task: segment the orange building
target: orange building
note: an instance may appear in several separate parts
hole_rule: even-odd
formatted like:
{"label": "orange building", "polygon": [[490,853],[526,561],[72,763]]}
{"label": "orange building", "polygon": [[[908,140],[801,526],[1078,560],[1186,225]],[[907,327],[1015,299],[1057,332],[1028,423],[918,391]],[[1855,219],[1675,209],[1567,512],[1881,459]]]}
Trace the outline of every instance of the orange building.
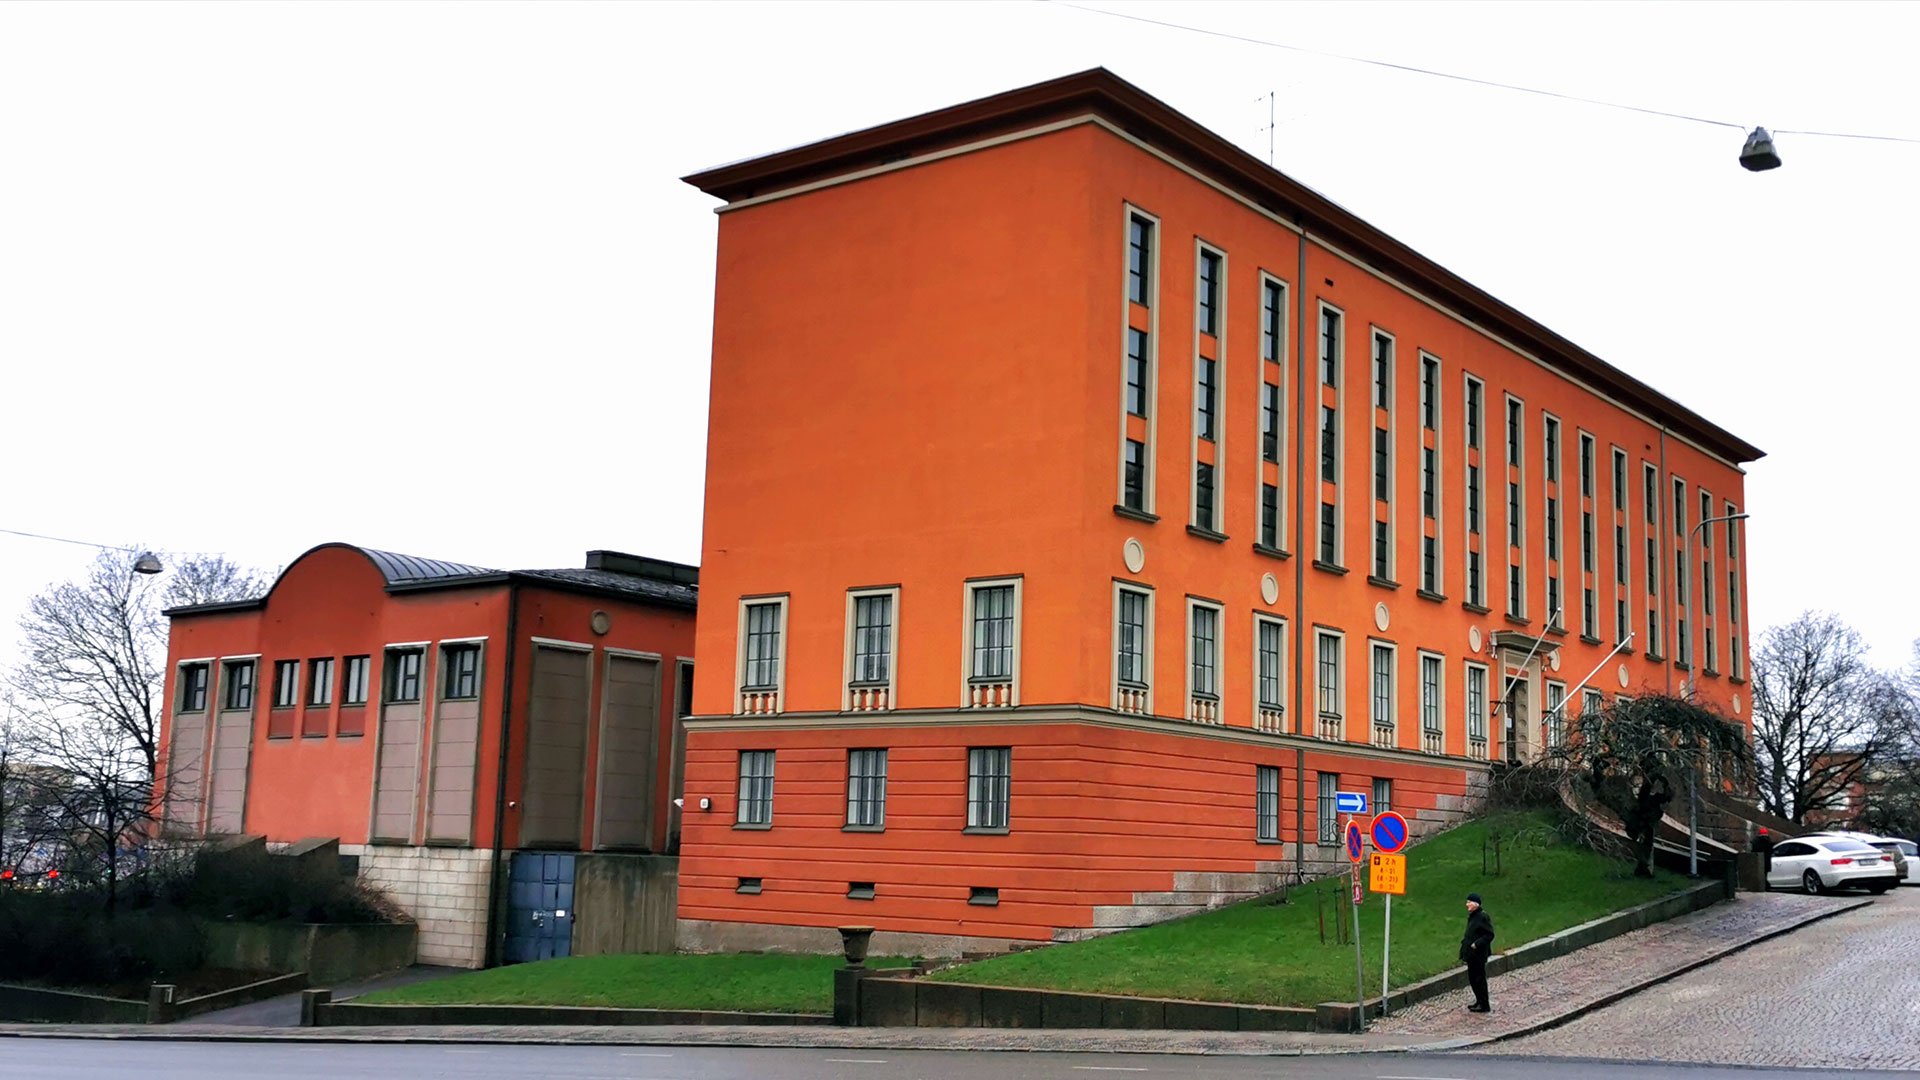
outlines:
{"label": "orange building", "polygon": [[683,947],[832,949],[839,923],[879,926],[877,949],[932,954],[975,944],[1070,938],[1221,904],[1339,861],[1333,792],[1359,789],[1431,830],[1471,808],[1494,760],[1526,758],[1561,732],[1563,713],[1615,695],[1677,690],[1696,655],[1701,697],[1742,717],[1746,629],[1741,529],[1711,520],[1743,506],[1743,464],[1760,451],[1481,291],[1108,72],[1097,70],[689,176],[720,213],[698,678],[690,730],[679,914]]}
{"label": "orange building", "polygon": [[257,835],[274,845],[329,838],[418,920],[421,960],[465,967],[572,951],[575,853],[664,854],[676,849],[683,724],[691,687],[696,569],[609,551],[589,551],[584,569],[499,571],[336,544],[319,545],[293,561],[262,599],[172,609],[161,768],[163,827],[177,837]]}

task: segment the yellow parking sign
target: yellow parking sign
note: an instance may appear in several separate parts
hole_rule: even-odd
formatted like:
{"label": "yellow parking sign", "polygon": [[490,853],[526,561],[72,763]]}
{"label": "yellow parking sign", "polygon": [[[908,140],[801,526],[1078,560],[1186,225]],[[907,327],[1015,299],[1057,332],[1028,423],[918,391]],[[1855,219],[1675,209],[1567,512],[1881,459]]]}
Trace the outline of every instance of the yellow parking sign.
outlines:
{"label": "yellow parking sign", "polygon": [[1406,856],[1376,853],[1370,856],[1369,892],[1389,895],[1404,895],[1406,884]]}

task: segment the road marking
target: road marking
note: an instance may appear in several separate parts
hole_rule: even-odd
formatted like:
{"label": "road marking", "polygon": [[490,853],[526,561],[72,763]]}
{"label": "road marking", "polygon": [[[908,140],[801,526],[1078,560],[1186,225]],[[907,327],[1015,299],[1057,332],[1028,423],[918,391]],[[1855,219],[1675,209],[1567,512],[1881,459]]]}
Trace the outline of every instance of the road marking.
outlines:
{"label": "road marking", "polygon": [[1074,1070],[1089,1071],[1143,1072],[1150,1071],[1146,1068],[1142,1067],[1089,1066],[1072,1066]]}
{"label": "road marking", "polygon": [[630,1052],[622,1052],[619,1056],[630,1057],[655,1058],[669,1058],[674,1056],[670,1053]]}
{"label": "road marking", "polygon": [[887,1063],[887,1059],[823,1059],[828,1063],[882,1064]]}
{"label": "road marking", "polygon": [[491,1052],[484,1049],[471,1049],[449,1048],[442,1051],[451,1054],[485,1054]]}

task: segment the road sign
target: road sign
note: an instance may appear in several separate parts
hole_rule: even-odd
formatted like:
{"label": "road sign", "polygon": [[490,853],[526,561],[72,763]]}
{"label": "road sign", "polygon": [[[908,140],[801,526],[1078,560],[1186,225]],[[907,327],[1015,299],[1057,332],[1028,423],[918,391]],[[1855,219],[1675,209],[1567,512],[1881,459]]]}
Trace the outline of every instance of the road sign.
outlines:
{"label": "road sign", "polygon": [[1363,860],[1365,852],[1365,842],[1361,829],[1357,823],[1349,822],[1346,829],[1345,842],[1350,861],[1357,864]]}
{"label": "road sign", "polygon": [[1335,809],[1336,813],[1355,815],[1366,814],[1368,810],[1368,795],[1363,792],[1336,791],[1336,802]]}
{"label": "road sign", "polygon": [[1400,855],[1375,853],[1370,857],[1369,891],[1390,895],[1404,895],[1406,883],[1406,856]]}
{"label": "road sign", "polygon": [[1397,853],[1407,844],[1409,830],[1405,819],[1399,814],[1389,811],[1382,811],[1373,818],[1370,831],[1371,839],[1374,847],[1377,851],[1388,854]]}

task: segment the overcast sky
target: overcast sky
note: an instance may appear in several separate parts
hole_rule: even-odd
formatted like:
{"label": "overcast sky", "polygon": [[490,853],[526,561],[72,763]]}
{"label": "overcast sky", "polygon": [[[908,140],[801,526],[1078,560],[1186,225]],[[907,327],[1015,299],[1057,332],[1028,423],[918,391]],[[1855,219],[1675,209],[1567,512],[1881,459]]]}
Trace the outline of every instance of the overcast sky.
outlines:
{"label": "overcast sky", "polygon": [[[1881,663],[1903,662],[1920,631],[1914,433],[1920,377],[1910,319],[1920,287],[1920,145],[1780,135],[1783,169],[1753,175],[1736,166],[1741,132],[1474,86],[1144,24],[1030,0],[952,4],[8,3],[0,6],[0,528],[225,554],[271,568],[330,539],[497,567],[574,565],[593,546],[698,560],[715,227],[711,200],[676,179],[690,172],[1102,64],[1263,157],[1268,92],[1277,93],[1276,165],[1484,288],[1768,451],[1748,477],[1751,611],[1762,627],[1813,606],[1837,611],[1869,635]],[[1230,33],[1751,125],[1920,136],[1912,43],[1920,38],[1920,5],[1218,4],[1090,4]],[[82,570],[88,550],[0,534],[0,663],[13,657],[13,616],[36,589]]]}

